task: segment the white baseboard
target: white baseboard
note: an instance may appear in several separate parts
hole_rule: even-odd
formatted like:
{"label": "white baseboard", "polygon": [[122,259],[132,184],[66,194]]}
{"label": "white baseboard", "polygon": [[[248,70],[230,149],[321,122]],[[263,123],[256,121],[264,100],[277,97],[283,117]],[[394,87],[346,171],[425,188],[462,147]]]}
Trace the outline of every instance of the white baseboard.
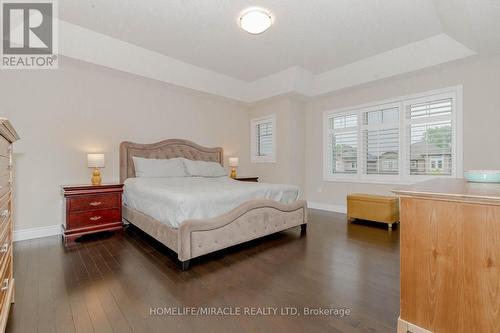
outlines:
{"label": "white baseboard", "polygon": [[327,211],[334,212],[342,213],[346,213],[348,211],[347,210],[346,206],[342,205],[335,205],[323,203],[315,202],[308,201],[307,203],[309,208]]}
{"label": "white baseboard", "polygon": [[13,242],[32,239],[45,237],[57,235],[61,235],[61,226],[61,224],[54,225],[43,227],[32,228],[15,230],[13,232]]}

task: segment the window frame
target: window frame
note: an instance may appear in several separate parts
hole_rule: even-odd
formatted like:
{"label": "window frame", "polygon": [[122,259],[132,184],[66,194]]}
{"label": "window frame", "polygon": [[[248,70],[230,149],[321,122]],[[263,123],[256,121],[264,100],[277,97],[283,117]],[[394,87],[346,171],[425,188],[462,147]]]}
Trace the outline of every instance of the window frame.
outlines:
{"label": "window frame", "polygon": [[[463,139],[462,135],[463,117],[463,88],[461,85],[414,94],[342,109],[324,111],[323,116],[323,181],[392,184],[411,184],[425,180],[441,178],[459,178],[463,173]],[[409,138],[409,127],[410,121],[406,117],[406,106],[420,102],[436,100],[442,98],[451,98],[453,107],[451,116],[439,116],[431,117],[432,121],[442,119],[451,119],[452,125],[452,158],[454,162],[451,175],[441,175],[437,176],[427,175],[411,175],[410,169],[411,165],[409,160],[410,150],[407,146]],[[363,113],[392,107],[396,105],[399,110],[399,138],[398,175],[364,174],[365,163],[363,135],[365,128]],[[349,114],[357,114],[358,120],[357,174],[334,174],[329,172],[328,165],[329,154],[328,147],[329,133],[329,119],[335,116],[349,115]],[[428,117],[425,122],[431,122]]]}
{"label": "window frame", "polygon": [[[333,115],[336,117],[349,116],[356,115],[357,119],[357,126],[346,127],[339,129],[330,129],[329,125],[329,121],[330,117],[324,119],[324,130],[326,134],[324,137],[324,148],[325,152],[328,151],[329,141],[329,134],[339,133],[339,134],[352,132],[353,131],[357,131],[357,148],[356,155],[357,153],[356,166],[356,173],[339,173],[334,176],[340,180],[344,180],[352,178],[355,175],[359,174],[359,165],[360,167],[359,159],[360,137],[360,119],[359,115],[351,111],[346,112],[340,112]],[[328,159],[324,157],[324,170],[328,170]],[[333,165],[333,159],[332,162]]]}
{"label": "window frame", "polygon": [[[363,131],[368,130],[372,130],[389,129],[394,128],[396,123],[397,125],[399,137],[398,144],[398,175],[376,174],[364,174],[362,169],[360,171],[360,181],[370,181],[393,182],[398,181],[400,178],[402,168],[401,167],[402,158],[401,149],[401,144],[404,140],[401,129],[401,116],[402,112],[400,103],[389,102],[361,108],[358,108],[359,116],[362,120],[364,113],[381,110],[396,108],[398,109],[398,122],[390,124],[383,124],[365,125],[363,121],[360,131],[361,138],[363,139]],[[362,168],[365,167],[366,161],[366,157],[364,153],[364,142],[363,140],[360,149],[361,162]]]}
{"label": "window frame", "polygon": [[[266,116],[250,119],[250,125],[251,155],[250,157],[251,163],[276,163],[276,136],[277,132],[276,121],[276,114],[272,114]],[[262,156],[258,155],[257,138],[257,126],[264,123],[269,123],[269,121],[272,125],[272,140],[271,138],[272,146],[272,154],[266,156]]]}

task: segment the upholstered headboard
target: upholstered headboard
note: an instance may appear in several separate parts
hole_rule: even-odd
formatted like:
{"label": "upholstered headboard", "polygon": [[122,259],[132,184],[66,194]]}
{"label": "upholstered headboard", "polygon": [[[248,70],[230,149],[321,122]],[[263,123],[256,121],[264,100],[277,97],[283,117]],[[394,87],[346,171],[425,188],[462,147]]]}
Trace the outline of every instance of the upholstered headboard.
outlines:
{"label": "upholstered headboard", "polygon": [[137,157],[161,159],[180,157],[192,160],[197,160],[217,162],[223,165],[223,148],[207,148],[190,141],[181,139],[169,139],[157,143],[149,144],[141,144],[129,142],[122,142],[120,146],[120,182],[124,182],[128,178],[135,178],[135,169],[132,157]]}

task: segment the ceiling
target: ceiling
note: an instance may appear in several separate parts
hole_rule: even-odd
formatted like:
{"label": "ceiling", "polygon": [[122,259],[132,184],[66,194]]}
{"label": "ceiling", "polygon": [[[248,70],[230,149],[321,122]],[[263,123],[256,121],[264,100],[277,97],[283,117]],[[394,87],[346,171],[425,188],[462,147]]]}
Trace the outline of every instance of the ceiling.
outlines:
{"label": "ceiling", "polygon": [[463,44],[481,54],[486,55],[500,53],[500,0],[434,0],[434,4],[445,33],[459,41]]}
{"label": "ceiling", "polygon": [[[500,0],[316,0],[312,1],[296,0],[262,0],[258,1],[232,0],[167,0],[66,0],[59,2],[59,15],[61,19],[118,39],[200,67],[246,81],[253,81],[292,67],[300,67],[313,74],[319,74],[444,32],[473,50],[485,53],[500,52]],[[262,35],[250,35],[240,29],[237,22],[240,12],[251,5],[268,9],[274,17],[274,25]]]}

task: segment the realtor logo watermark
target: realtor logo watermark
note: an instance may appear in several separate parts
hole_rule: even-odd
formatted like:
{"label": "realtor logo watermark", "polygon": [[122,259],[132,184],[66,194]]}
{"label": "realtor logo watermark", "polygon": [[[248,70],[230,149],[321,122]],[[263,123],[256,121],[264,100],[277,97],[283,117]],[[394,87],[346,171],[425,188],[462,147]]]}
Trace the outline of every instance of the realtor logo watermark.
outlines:
{"label": "realtor logo watermark", "polygon": [[57,69],[58,65],[58,36],[57,3],[53,0],[0,0],[1,8],[2,48],[0,69]]}

